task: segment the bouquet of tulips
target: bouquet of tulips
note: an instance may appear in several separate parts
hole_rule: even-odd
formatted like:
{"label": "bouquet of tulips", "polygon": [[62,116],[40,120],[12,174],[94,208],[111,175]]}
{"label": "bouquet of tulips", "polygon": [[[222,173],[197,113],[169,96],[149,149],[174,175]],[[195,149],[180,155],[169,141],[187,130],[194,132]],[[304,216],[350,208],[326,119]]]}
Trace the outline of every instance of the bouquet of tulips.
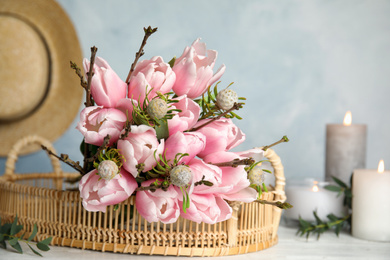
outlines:
{"label": "bouquet of tulips", "polygon": [[259,194],[267,189],[264,183],[264,172],[271,172],[262,166],[263,150],[256,148],[241,152],[229,151],[245,141],[245,134],[233,123],[232,118],[242,119],[233,111],[240,109],[244,104],[234,91],[230,89],[230,85],[219,91],[217,82],[226,70],[224,64],[214,73],[213,69],[217,56],[217,50],[206,50],[206,44],[197,39],[183,53],[179,58],[174,58],[167,63],[159,56],[137,62],[144,53],[143,49],[149,36],[153,34],[157,28],[144,28],[145,34],[144,39],[133,63],[126,81],[122,81],[103,58],[95,57],[97,49],[93,46],[90,60],[85,59],[83,64],[86,80],[77,66],[72,63],[86,91],[86,106],[81,112],[77,128],[85,138],[80,148],[84,154],[84,167],[80,166],[78,162],[72,165],[82,173],[79,185],[80,194],[84,208],[89,211],[100,211],[105,212],[108,205],[117,205],[131,196],[135,195],[135,205],[139,213],[149,222],[174,223],[179,216],[196,222],[215,223],[231,218],[232,210],[229,201],[251,202],[259,198]]}

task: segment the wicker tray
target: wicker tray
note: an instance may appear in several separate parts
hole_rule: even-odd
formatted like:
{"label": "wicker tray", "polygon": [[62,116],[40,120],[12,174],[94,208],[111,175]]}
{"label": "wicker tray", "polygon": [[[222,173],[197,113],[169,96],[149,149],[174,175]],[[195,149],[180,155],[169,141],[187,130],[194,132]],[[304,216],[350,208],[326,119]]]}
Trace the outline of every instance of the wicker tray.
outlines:
{"label": "wicker tray", "polygon": [[[22,147],[32,144],[42,144],[54,151],[51,143],[39,137],[31,136],[20,140],[13,148],[9,154],[6,164],[6,170],[4,175],[0,177],[0,214],[2,221],[11,222],[17,213],[20,224],[24,225],[26,232],[31,232],[35,222],[38,227],[38,234],[35,238],[40,240],[53,236],[52,245],[66,246],[85,249],[135,254],[164,255],[191,256],[215,256],[240,254],[262,250],[275,245],[278,240],[277,232],[282,210],[274,206],[261,204],[256,202],[248,203],[232,203],[233,213],[231,219],[215,224],[197,223],[181,218],[174,224],[149,223],[141,217],[134,206],[136,200],[133,196],[118,205],[120,210],[114,211],[113,206],[108,207],[106,213],[98,212],[88,212],[82,206],[81,199],[78,191],[69,191],[65,180],[80,175],[76,173],[67,173],[62,171],[58,160],[50,157],[53,168],[53,173],[40,173],[16,174],[14,171],[19,152]],[[269,192],[263,193],[261,199],[272,202],[279,201],[284,202],[286,198],[284,190],[285,182],[283,167],[279,157],[271,148],[264,152],[274,169],[275,179],[275,187],[269,187]]]}

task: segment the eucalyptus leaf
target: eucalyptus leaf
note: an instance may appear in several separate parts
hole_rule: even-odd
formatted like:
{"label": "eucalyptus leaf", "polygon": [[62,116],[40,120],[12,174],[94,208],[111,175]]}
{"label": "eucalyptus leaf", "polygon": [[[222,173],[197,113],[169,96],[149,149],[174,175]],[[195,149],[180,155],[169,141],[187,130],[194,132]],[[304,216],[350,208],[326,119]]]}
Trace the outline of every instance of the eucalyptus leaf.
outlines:
{"label": "eucalyptus leaf", "polygon": [[37,233],[37,226],[38,225],[34,224],[32,233],[31,234],[27,240],[28,241],[30,242],[36,235]]}
{"label": "eucalyptus leaf", "polygon": [[38,242],[36,246],[37,246],[37,248],[43,251],[49,251],[50,249],[48,245],[41,242]]}
{"label": "eucalyptus leaf", "polygon": [[13,224],[9,223],[5,223],[5,224],[1,226],[0,231],[0,233],[4,234],[8,234],[8,235],[10,234],[11,226]]}
{"label": "eucalyptus leaf", "polygon": [[5,241],[0,241],[0,247],[4,248],[2,249],[7,249],[7,246]]}
{"label": "eucalyptus leaf", "polygon": [[18,238],[16,237],[14,237],[8,241],[11,246],[13,246],[18,243]]}
{"label": "eucalyptus leaf", "polygon": [[17,229],[17,225],[18,227],[17,222],[18,221],[17,214],[14,219],[14,221],[11,226],[10,233],[11,236],[15,235],[17,232],[16,233]]}
{"label": "eucalyptus leaf", "polygon": [[18,241],[13,245],[10,245],[15,249],[20,253],[23,253],[23,251]]}
{"label": "eucalyptus leaf", "polygon": [[42,257],[42,255],[28,244],[27,244],[29,247],[33,252],[34,253],[37,255]]}

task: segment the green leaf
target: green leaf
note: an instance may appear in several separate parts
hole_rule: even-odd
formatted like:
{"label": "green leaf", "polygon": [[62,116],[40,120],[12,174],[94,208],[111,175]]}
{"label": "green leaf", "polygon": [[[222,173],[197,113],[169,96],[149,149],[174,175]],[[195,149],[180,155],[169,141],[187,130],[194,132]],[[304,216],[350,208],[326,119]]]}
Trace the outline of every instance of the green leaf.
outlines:
{"label": "green leaf", "polygon": [[315,218],[318,225],[325,223],[318,217],[318,216],[316,211],[313,211],[313,214]]}
{"label": "green leaf", "polygon": [[4,234],[8,234],[9,236],[12,224],[11,223],[7,223],[3,225],[2,225],[0,229],[0,233]]}
{"label": "green leaf", "polygon": [[8,241],[11,246],[13,246],[18,243],[18,239],[19,238],[15,237],[13,238]]}
{"label": "green leaf", "polygon": [[341,230],[343,225],[342,224],[341,222],[340,224],[336,226],[335,231],[335,232],[338,237]]}
{"label": "green leaf", "polygon": [[266,169],[262,169],[263,172],[266,172],[272,174],[272,172],[271,171]]}
{"label": "green leaf", "polygon": [[338,186],[330,185],[328,185],[324,187],[325,189],[330,191],[337,192],[342,192],[344,189]]}
{"label": "green leaf", "polygon": [[309,228],[311,226],[310,222],[306,221],[300,217],[299,218],[299,223],[302,228],[305,229]]}
{"label": "green leaf", "polygon": [[263,188],[265,192],[268,192],[268,190],[265,183],[262,183]]}
{"label": "green leaf", "polygon": [[28,244],[27,244],[29,247],[33,252],[34,253],[37,255],[42,257],[42,256],[39,252],[34,249]]}
{"label": "green leaf", "polygon": [[37,231],[37,226],[38,225],[34,224],[32,233],[31,234],[27,240],[28,241],[30,242],[35,236],[36,235],[38,230]]}
{"label": "green leaf", "polygon": [[0,242],[4,241],[4,234],[0,234]]}
{"label": "green leaf", "polygon": [[16,242],[14,245],[10,245],[15,249],[20,253],[23,253],[23,251],[19,243],[20,242]]}
{"label": "green leaf", "polygon": [[[48,245],[50,244],[53,238],[51,237],[49,237],[45,239],[39,242],[39,243],[43,244]],[[117,205],[119,205],[118,203]]]}
{"label": "green leaf", "polygon": [[190,206],[190,202],[189,195],[186,190],[185,194],[186,192],[186,208],[189,208]]}
{"label": "green leaf", "polygon": [[11,226],[10,235],[12,236],[16,234],[18,224],[17,226],[17,223],[18,219],[17,214],[14,219],[14,221]]}
{"label": "green leaf", "polygon": [[2,249],[7,249],[7,246],[5,241],[0,241],[0,247],[4,248]]}
{"label": "green leaf", "polygon": [[169,137],[169,133],[167,120],[161,119],[163,120],[158,120],[159,126],[155,125],[156,135],[158,140],[163,139],[167,139]]}
{"label": "green leaf", "polygon": [[344,188],[348,188],[347,184],[344,183],[344,182],[337,178],[333,176],[332,177],[332,178],[339,186]]}
{"label": "green leaf", "polygon": [[176,57],[173,57],[168,63],[172,69],[173,65],[174,66],[176,59]]}
{"label": "green leaf", "polygon": [[329,214],[328,216],[327,214],[327,217],[330,221],[334,222],[338,220],[339,218],[333,214]]}
{"label": "green leaf", "polygon": [[48,251],[50,250],[49,246],[41,242],[38,242],[36,246],[38,246],[36,247],[43,251]]}

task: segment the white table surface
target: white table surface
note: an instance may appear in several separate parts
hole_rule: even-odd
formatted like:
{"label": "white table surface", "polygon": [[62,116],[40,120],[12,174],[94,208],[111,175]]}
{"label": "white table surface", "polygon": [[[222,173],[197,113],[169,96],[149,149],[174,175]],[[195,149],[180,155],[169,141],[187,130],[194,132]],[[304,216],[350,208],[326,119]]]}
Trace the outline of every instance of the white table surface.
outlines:
{"label": "white table surface", "polygon": [[[259,259],[274,260],[280,260],[284,259],[295,260],[339,259],[362,260],[381,259],[386,260],[390,260],[390,243],[382,242],[375,242],[358,239],[353,237],[347,233],[342,233],[338,238],[334,233],[330,232],[323,234],[318,241],[313,235],[308,241],[303,237],[296,236],[296,228],[280,226],[278,231],[279,239],[279,243],[272,247],[262,251],[241,255],[231,256],[215,257],[212,259],[243,260]],[[65,247],[50,246],[51,250],[47,252],[42,252],[43,258],[47,260],[78,259],[138,259],[143,260],[166,259],[179,259],[185,257],[159,256],[149,256],[124,254],[77,249]],[[0,259],[6,259],[10,260],[17,259],[42,259],[35,255],[27,246],[22,245],[24,252],[22,256],[11,248],[6,250],[0,249]]]}

